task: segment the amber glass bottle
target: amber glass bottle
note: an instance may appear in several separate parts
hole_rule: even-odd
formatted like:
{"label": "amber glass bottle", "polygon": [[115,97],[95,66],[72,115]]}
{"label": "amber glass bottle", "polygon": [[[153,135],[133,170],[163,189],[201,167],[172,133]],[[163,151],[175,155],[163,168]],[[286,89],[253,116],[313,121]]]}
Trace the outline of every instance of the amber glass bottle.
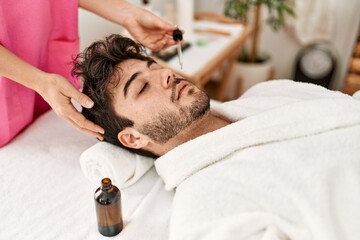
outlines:
{"label": "amber glass bottle", "polygon": [[96,212],[97,216],[98,229],[101,234],[105,236],[114,236],[121,232],[123,226],[121,206],[121,194],[119,190],[116,186],[112,185],[110,178],[104,178],[101,182],[101,186],[96,190],[94,195]]}

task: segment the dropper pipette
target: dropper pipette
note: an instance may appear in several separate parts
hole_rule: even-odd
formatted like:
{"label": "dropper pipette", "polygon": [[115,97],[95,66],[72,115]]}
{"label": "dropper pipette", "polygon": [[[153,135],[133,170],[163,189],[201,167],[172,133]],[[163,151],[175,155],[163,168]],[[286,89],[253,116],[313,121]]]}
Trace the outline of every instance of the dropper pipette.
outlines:
{"label": "dropper pipette", "polygon": [[177,44],[177,47],[178,59],[181,70],[183,67],[183,60],[182,55],[181,42],[183,38],[182,33],[179,29],[175,29],[173,33],[173,38],[175,42],[176,40]]}

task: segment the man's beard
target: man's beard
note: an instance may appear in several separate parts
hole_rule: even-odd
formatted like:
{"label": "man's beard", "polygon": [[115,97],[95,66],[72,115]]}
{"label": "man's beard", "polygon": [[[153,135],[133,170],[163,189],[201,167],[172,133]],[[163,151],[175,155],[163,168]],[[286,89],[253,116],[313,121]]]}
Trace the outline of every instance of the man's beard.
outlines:
{"label": "man's beard", "polygon": [[176,112],[168,110],[165,110],[159,113],[151,122],[144,125],[140,127],[139,132],[148,136],[153,140],[158,143],[163,144],[167,142],[193,123],[195,121],[200,118],[208,112],[210,108],[210,100],[208,96],[205,92],[201,91],[195,93],[193,89],[189,89],[188,96],[193,95],[195,100],[191,104],[190,106],[183,106]]}

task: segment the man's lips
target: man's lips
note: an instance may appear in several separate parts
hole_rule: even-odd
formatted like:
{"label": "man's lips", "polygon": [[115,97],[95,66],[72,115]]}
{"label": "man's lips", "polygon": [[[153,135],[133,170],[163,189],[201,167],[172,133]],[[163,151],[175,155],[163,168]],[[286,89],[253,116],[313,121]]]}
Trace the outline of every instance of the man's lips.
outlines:
{"label": "man's lips", "polygon": [[179,101],[179,99],[184,91],[185,89],[188,85],[186,82],[180,82],[177,87],[178,91],[177,101],[178,99]]}

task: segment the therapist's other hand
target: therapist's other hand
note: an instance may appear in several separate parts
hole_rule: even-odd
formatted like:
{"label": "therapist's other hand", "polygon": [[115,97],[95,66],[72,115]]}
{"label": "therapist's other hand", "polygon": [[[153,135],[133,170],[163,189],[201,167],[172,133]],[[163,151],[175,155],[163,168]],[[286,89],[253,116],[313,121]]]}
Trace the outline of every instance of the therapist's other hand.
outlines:
{"label": "therapist's other hand", "polygon": [[91,108],[94,104],[92,100],[87,96],[76,89],[68,80],[61,76],[56,74],[47,74],[46,81],[44,81],[38,92],[47,102],[58,116],[68,121],[76,127],[82,131],[86,132],[91,135],[96,137],[100,140],[104,139],[103,135],[100,133],[104,133],[104,129],[92,122],[87,119],[79,112],[76,109],[71,102],[71,98],[78,102],[81,106],[87,108]]}
{"label": "therapist's other hand", "polygon": [[152,13],[144,9],[135,7],[130,11],[127,11],[128,16],[125,17],[124,25],[128,31],[132,36],[134,38],[146,47],[154,51],[158,51],[173,45],[176,43],[173,39],[172,35],[174,30],[178,27],[163,20]]}

